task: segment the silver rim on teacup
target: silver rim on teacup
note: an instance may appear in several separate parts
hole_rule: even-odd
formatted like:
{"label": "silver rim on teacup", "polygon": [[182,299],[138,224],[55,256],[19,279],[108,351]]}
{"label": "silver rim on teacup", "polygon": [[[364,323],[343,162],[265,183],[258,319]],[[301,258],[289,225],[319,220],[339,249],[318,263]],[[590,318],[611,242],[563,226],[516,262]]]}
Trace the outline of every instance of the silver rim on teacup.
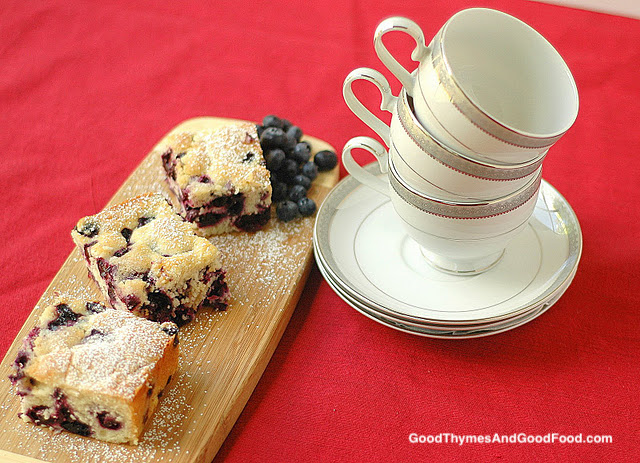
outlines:
{"label": "silver rim on teacup", "polygon": [[416,117],[413,111],[412,99],[403,87],[397,100],[397,110],[398,118],[404,131],[424,153],[446,166],[468,175],[489,180],[504,181],[520,179],[536,171],[542,164],[547,152],[545,151],[532,160],[519,164],[505,165],[479,160],[453,150],[445,146],[429,134]]}
{"label": "silver rim on teacup", "polygon": [[[443,88],[448,95],[451,102],[468,120],[488,134],[509,144],[524,148],[542,148],[549,147],[559,140],[573,123],[575,118],[555,133],[544,136],[538,136],[507,126],[480,109],[465,92],[455,78],[446,57],[444,50],[444,38],[451,23],[447,23],[435,36],[431,45],[431,54],[430,58],[434,69]],[[519,22],[538,35],[536,31],[525,23],[504,13],[504,16]],[[552,49],[553,47],[544,37],[540,36]],[[567,66],[567,75],[574,81]],[[419,91],[422,93],[422,87],[418,84]],[[572,84],[575,90],[575,83]]]}
{"label": "silver rim on teacup", "polygon": [[481,219],[500,215],[511,211],[523,205],[533,197],[539,189],[542,178],[541,172],[523,187],[510,195],[495,200],[460,202],[454,202],[430,196],[416,190],[407,183],[399,174],[391,158],[389,158],[389,183],[397,195],[409,204],[424,212],[439,216],[456,219]]}
{"label": "silver rim on teacup", "polygon": [[[347,176],[341,180],[329,194],[318,210],[313,235],[315,256],[322,261],[319,265],[320,269],[329,273],[340,286],[364,304],[397,319],[403,319],[416,323],[455,327],[474,323],[474,321],[455,321],[412,313],[407,313],[415,306],[386,304],[375,295],[367,291],[357,278],[346,269],[339,251],[333,246],[332,242],[343,242],[344,235],[343,222],[334,220],[335,215],[344,213],[342,206],[347,203],[354,205],[353,201],[348,201],[363,183],[352,176]],[[556,216],[561,228],[556,231],[567,238],[568,255],[561,265],[556,268],[552,276],[543,283],[534,298],[513,306],[507,314],[475,318],[475,323],[496,322],[525,314],[544,306],[543,311],[556,302],[569,286],[576,273],[582,253],[583,241],[579,223],[574,211],[564,197],[552,186],[543,180],[540,192],[541,201],[540,210]],[[375,177],[381,174],[379,163],[373,162],[363,168]],[[332,239],[337,232],[340,239]]]}
{"label": "silver rim on teacup", "polygon": [[[471,149],[467,143],[477,143],[468,139],[462,140],[446,127],[456,120],[461,123],[463,119],[488,137],[522,151],[540,151],[551,146],[571,127],[577,115],[578,107],[577,87],[567,65],[554,47],[539,33],[522,21],[500,11],[484,8],[472,8],[458,12],[449,19],[427,47],[423,31],[415,22],[403,17],[387,18],[379,24],[374,37],[374,45],[377,55],[386,66],[400,81],[409,94],[417,96],[427,107],[436,124],[457,142],[469,149],[488,156],[498,154],[505,148],[493,147],[500,152],[485,153],[475,145]],[[468,88],[460,74],[460,63],[455,56],[459,54],[456,48],[460,42],[460,33],[476,23],[492,27],[488,32],[494,29],[500,31],[508,27],[523,39],[513,44],[516,48],[507,52],[510,59],[522,62],[544,55],[546,61],[552,65],[555,77],[554,89],[559,85],[572,101],[567,101],[561,118],[546,128],[524,128],[514,120],[504,119],[488,107],[474,96],[473,88]],[[391,55],[382,41],[382,37],[391,30],[406,33],[416,41],[416,47],[411,54],[412,59],[421,63],[416,71],[423,70],[421,79],[420,73],[413,75]],[[442,114],[429,104],[434,96],[443,101]],[[472,40],[480,40],[485,38],[509,41],[509,37],[480,37],[474,34]],[[427,98],[430,87],[436,83],[438,87],[437,94]],[[489,45],[491,55],[500,52]],[[471,67],[475,64],[465,59],[463,63]],[[549,101],[538,108],[548,112],[550,108],[542,109]],[[537,88],[541,91],[548,93],[548,89]],[[425,88],[426,81],[432,82]],[[487,139],[480,143],[489,143]],[[462,117],[455,117],[454,112]],[[432,74],[433,79],[426,76]]]}

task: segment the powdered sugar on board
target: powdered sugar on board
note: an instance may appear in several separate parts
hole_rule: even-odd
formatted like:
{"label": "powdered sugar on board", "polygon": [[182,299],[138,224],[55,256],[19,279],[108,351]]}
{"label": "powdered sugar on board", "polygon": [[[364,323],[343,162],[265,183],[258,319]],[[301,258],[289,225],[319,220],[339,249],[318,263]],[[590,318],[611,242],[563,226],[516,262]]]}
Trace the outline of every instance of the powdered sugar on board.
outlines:
{"label": "powdered sugar on board", "polygon": [[[4,423],[0,422],[0,460],[3,450],[49,461],[94,462],[179,462],[210,461],[238,416],[267,363],[298,300],[292,295],[302,287],[304,274],[311,260],[313,217],[285,223],[272,219],[266,228],[256,233],[236,233],[213,237],[209,240],[219,249],[231,295],[230,305],[225,312],[202,309],[194,321],[180,329],[181,355],[177,374],[166,391],[138,446],[110,444],[64,432],[55,434],[46,428],[39,428],[18,418],[19,401],[5,379],[17,350],[17,343],[10,349],[7,358],[0,368],[0,410]],[[56,291],[78,297],[101,298],[87,275],[85,263],[79,252],[75,249],[37,305],[22,331],[19,341],[35,323],[45,305],[52,301]],[[114,197],[111,204],[148,192],[159,192],[171,200],[158,152],[154,151],[147,156]],[[309,193],[319,205],[337,179],[337,172],[320,174]],[[221,119],[201,118],[181,124],[176,130],[196,130],[200,127],[218,123]],[[332,149],[326,143],[312,140],[313,150]]]}
{"label": "powdered sugar on board", "polygon": [[[25,445],[33,449],[34,440],[43,441],[40,452],[36,457],[48,462],[61,452],[72,454],[72,463],[88,462],[154,461],[161,457],[163,461],[172,461],[173,457],[181,453],[177,430],[188,430],[187,419],[195,411],[187,399],[199,385],[199,378],[216,375],[219,362],[199,354],[224,335],[224,320],[235,312],[242,312],[244,329],[260,328],[260,324],[268,321],[267,311],[273,302],[291,285],[302,260],[306,258],[307,244],[311,237],[310,217],[285,224],[273,219],[264,230],[252,234],[242,233],[222,235],[210,239],[220,250],[232,298],[228,309],[222,313],[205,309],[199,312],[195,321],[180,330],[181,352],[177,378],[164,395],[138,446],[114,445],[64,432],[58,433],[23,422],[15,417],[17,431],[24,436]],[[92,283],[71,275],[66,281],[61,281],[62,292],[77,297],[96,298]],[[252,262],[251,271],[247,272],[247,262]],[[48,302],[54,300],[52,296],[42,300]],[[208,394],[208,389],[203,389],[204,396]]]}

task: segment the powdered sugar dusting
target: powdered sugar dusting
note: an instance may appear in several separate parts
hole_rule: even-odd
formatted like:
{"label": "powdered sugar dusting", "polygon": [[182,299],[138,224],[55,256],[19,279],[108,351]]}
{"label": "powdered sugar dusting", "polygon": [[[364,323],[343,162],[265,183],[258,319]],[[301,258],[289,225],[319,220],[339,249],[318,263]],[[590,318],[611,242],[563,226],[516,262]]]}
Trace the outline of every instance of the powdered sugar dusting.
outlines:
{"label": "powdered sugar dusting", "polygon": [[[95,286],[88,281],[88,278],[80,278],[73,274],[68,274],[62,279],[57,281],[54,287],[56,290],[50,293],[46,293],[36,306],[38,317],[45,306],[53,304],[55,300],[59,298],[92,300],[101,301],[102,297]],[[73,252],[72,256],[78,256],[73,258],[73,263],[77,260],[82,260],[77,247]],[[83,261],[81,267],[82,274],[86,275],[87,271]]]}
{"label": "powdered sugar dusting", "polygon": [[[84,300],[70,299],[58,296],[40,319],[40,330],[34,350],[34,357],[25,369],[28,375],[46,385],[53,382],[56,386],[90,394],[97,393],[116,396],[126,400],[131,400],[137,391],[146,381],[155,365],[163,356],[168,344],[174,339],[162,330],[159,324],[135,316],[128,312],[109,310],[97,313],[90,312]],[[46,328],[59,316],[55,307],[59,304],[63,304],[79,317],[71,326],[58,326],[55,331]],[[98,336],[90,336],[94,331],[101,334]]]}
{"label": "powdered sugar dusting", "polygon": [[235,123],[222,126],[213,130],[204,130],[191,133],[179,132],[168,139],[167,147],[172,149],[175,154],[180,156],[176,166],[176,181],[180,189],[184,189],[193,182],[198,182],[198,177],[206,175],[211,183],[199,185],[211,191],[224,190],[228,188],[243,190],[250,188],[266,189],[270,186],[269,173],[265,166],[255,124],[249,123]]}
{"label": "powdered sugar dusting", "polygon": [[144,159],[136,170],[135,175],[126,181],[122,188],[119,190],[118,195],[122,197],[132,197],[151,192],[168,194],[164,174],[162,167],[159,153],[155,152],[148,156]]}
{"label": "powdered sugar dusting", "polygon": [[[183,461],[198,457],[191,448],[192,438],[206,436],[201,429],[216,424],[209,421],[213,409],[225,401],[237,385],[230,382],[233,372],[242,371],[238,353],[254,347],[254,343],[246,343],[243,335],[265,329],[267,324],[273,324],[277,314],[286,308],[285,302],[295,288],[306,259],[310,259],[313,218],[303,218],[285,224],[273,218],[263,230],[253,233],[235,233],[211,237],[210,241],[218,248],[231,293],[231,301],[227,310],[219,312],[204,308],[199,311],[195,320],[180,329],[180,356],[178,370],[165,393],[137,446],[111,444],[65,432],[53,436],[50,430],[25,423],[16,418],[12,436],[22,436],[15,452],[50,461],[61,459],[72,463]],[[155,152],[143,160],[134,174],[119,191],[115,202],[150,192],[160,192],[174,200],[167,186],[159,152]],[[96,298],[95,284],[87,280],[82,255],[76,250],[71,262],[79,269],[75,275],[57,276],[51,288],[78,297]],[[0,410],[11,410],[9,415],[15,417],[15,406],[18,399],[14,397],[15,401],[5,404]],[[38,306],[53,300],[50,292]],[[214,388],[223,391],[224,398],[212,393]],[[231,338],[239,340],[230,345],[226,341]],[[229,347],[238,351],[228,352]]]}
{"label": "powdered sugar dusting", "polygon": [[91,328],[101,332],[104,336],[90,337],[89,341],[78,344],[71,348],[72,354],[71,368],[68,373],[67,381],[70,387],[101,392],[113,392],[124,399],[132,399],[138,388],[144,384],[156,363],[163,355],[169,336],[159,329],[159,324],[141,319],[126,312],[109,310],[89,317],[93,319],[88,327],[83,327],[87,332]]}
{"label": "powdered sugar dusting", "polygon": [[[208,392],[221,378],[223,368],[220,357],[202,354],[226,335],[231,317],[241,317],[243,329],[258,329],[268,322],[270,314],[283,308],[274,308],[271,303],[291,291],[303,259],[308,257],[312,217],[285,223],[273,219],[264,230],[254,233],[238,233],[212,237],[211,241],[219,248],[227,274],[226,278],[232,293],[231,304],[226,311],[219,312],[208,309],[200,310],[195,321],[181,328],[179,336],[181,352],[177,375],[168,388],[137,446],[112,444],[63,432],[53,438],[50,430],[25,423],[16,418],[16,432],[24,436],[24,453],[44,460],[54,460],[62,453],[72,463],[173,461],[186,454],[187,450],[180,446],[180,438],[194,434],[194,423],[215,399]],[[71,276],[57,285],[75,296],[95,297],[92,286],[87,286],[87,280]],[[41,449],[34,456],[33,449]]]}
{"label": "powdered sugar dusting", "polygon": [[[251,234],[247,233],[220,235],[209,238],[221,252],[223,267],[227,272],[227,280],[232,296],[232,304],[248,304],[258,293],[262,297],[253,301],[259,304],[272,301],[281,296],[281,292],[289,287],[309,249],[307,244],[311,241],[312,217],[285,223],[272,219],[265,229]],[[247,262],[251,262],[251,268],[247,268]]]}

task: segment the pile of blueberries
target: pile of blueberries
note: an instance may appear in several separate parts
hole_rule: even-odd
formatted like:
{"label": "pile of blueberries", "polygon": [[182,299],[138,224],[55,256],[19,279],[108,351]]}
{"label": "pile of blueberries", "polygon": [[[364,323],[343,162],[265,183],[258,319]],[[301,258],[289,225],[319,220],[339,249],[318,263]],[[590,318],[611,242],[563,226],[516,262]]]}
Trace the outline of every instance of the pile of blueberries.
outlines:
{"label": "pile of blueberries", "polygon": [[257,128],[261,146],[264,153],[267,168],[270,172],[272,189],[272,203],[276,204],[276,214],[281,221],[288,222],[300,216],[306,217],[312,215],[316,209],[315,201],[307,197],[307,193],[319,171],[327,171],[333,169],[337,164],[337,157],[335,152],[327,150],[318,152],[311,161],[311,145],[306,141],[301,141],[303,132],[300,128],[289,121],[273,115],[267,115]]}

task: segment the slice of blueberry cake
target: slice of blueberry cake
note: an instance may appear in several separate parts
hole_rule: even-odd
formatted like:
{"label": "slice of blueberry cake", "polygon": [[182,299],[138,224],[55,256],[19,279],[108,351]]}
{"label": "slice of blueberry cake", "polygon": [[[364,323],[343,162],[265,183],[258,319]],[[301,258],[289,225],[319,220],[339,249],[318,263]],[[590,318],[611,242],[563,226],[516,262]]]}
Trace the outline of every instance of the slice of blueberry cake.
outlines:
{"label": "slice of blueberry cake", "polygon": [[181,326],[194,318],[198,309],[204,306],[225,310],[229,295],[217,248],[206,239],[195,234],[195,226],[178,215],[162,195],[150,193],[136,197],[106,209],[98,214],[82,218],[71,233],[74,241],[82,253],[89,269],[89,276],[93,279],[112,306],[158,322],[172,321]]}
{"label": "slice of blueberry cake", "polygon": [[210,131],[192,132],[180,132],[170,137],[161,152],[162,163],[166,172],[168,185],[179,201],[182,215],[189,221],[195,223],[203,235],[208,236],[233,231],[256,231],[264,227],[270,218],[271,192],[270,174],[267,169],[255,125],[250,123],[235,123]]}
{"label": "slice of blueberry cake", "polygon": [[62,297],[58,297],[53,304],[46,307],[38,323],[25,339],[13,365],[14,373],[10,378],[21,401],[21,418],[25,421],[110,442],[137,443],[145,425],[153,413],[164,390],[177,368],[179,348],[177,326],[169,321],[161,324],[139,318],[132,314],[108,308],[98,302]]}

